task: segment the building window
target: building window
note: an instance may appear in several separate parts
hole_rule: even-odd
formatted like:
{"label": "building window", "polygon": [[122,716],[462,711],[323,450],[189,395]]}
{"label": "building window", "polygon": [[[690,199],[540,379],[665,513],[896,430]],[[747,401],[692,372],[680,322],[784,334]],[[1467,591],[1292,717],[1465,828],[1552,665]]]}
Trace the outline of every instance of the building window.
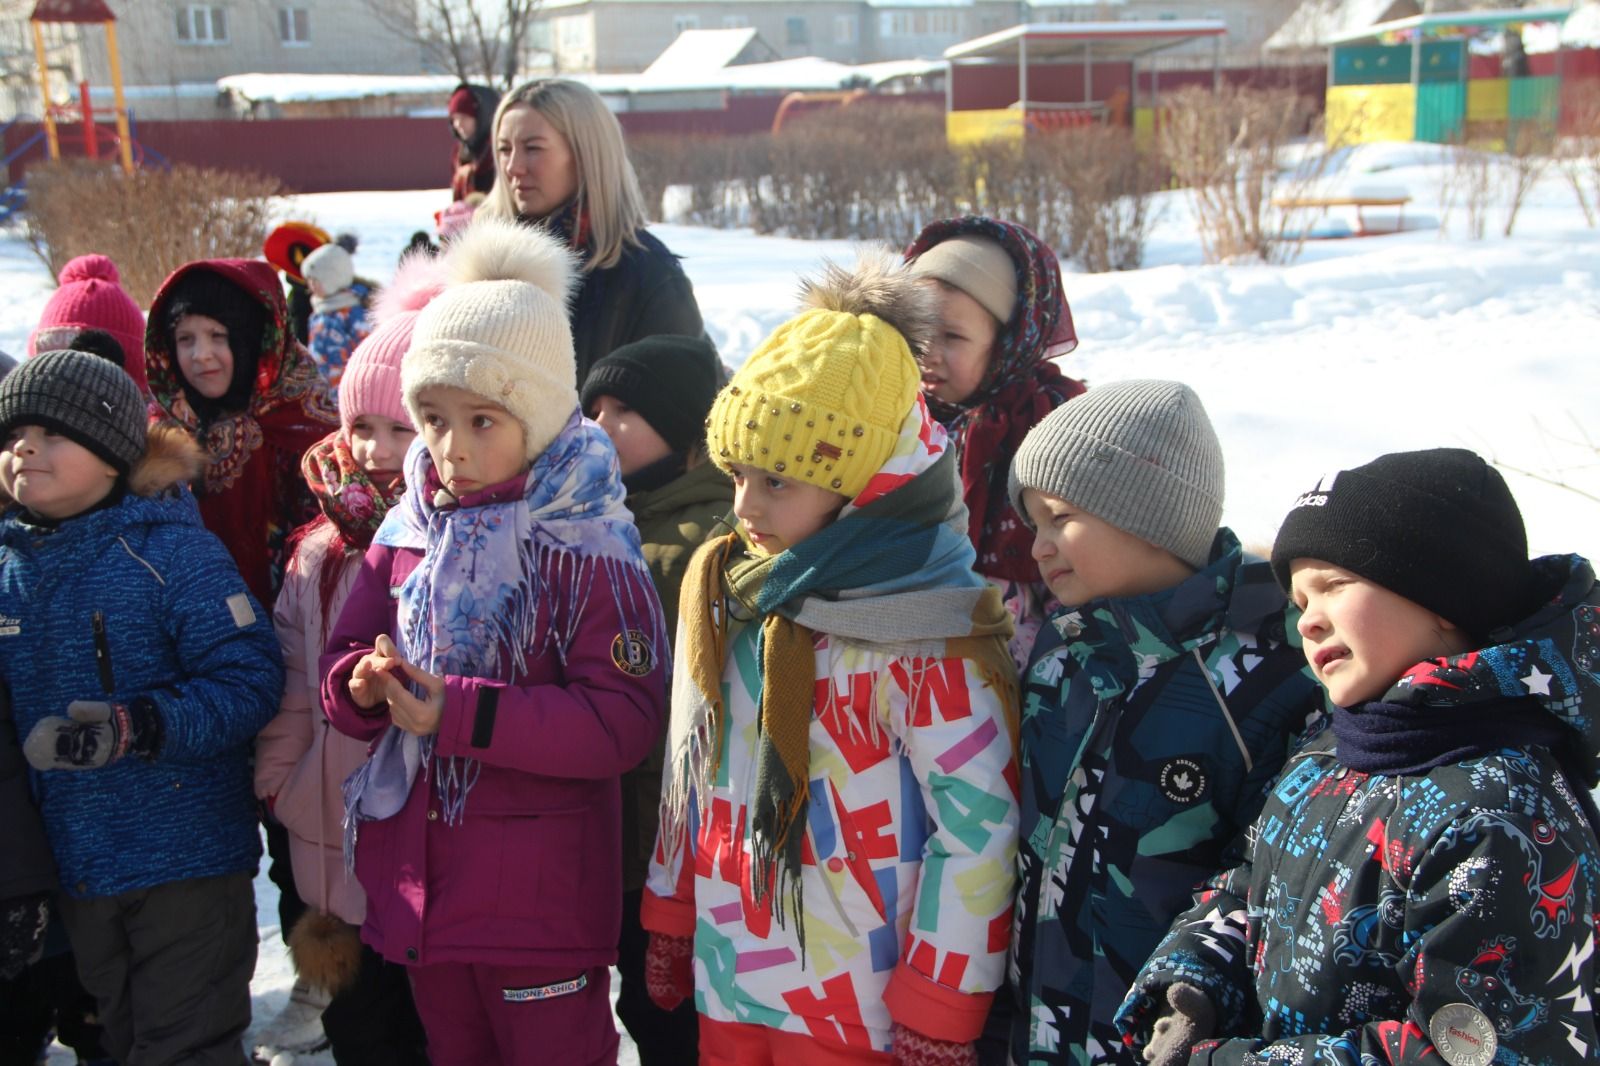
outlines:
{"label": "building window", "polygon": [[804,45],[809,44],[809,33],[807,20],[803,17],[789,17],[785,19],[786,37],[788,45]]}
{"label": "building window", "polygon": [[882,12],[879,17],[879,36],[885,38],[900,36],[911,36],[914,30],[913,14],[906,12]]}
{"label": "building window", "polygon": [[699,16],[695,14],[680,14],[673,17],[674,36],[680,34],[687,30],[695,30],[699,28]]}
{"label": "building window", "polygon": [[283,8],[278,10],[278,18],[280,42],[287,46],[302,46],[311,44],[310,31],[310,8]]}
{"label": "building window", "polygon": [[857,43],[859,23],[858,16],[854,15],[836,15],[834,21],[834,39],[836,44],[844,45]]}
{"label": "building window", "polygon": [[946,36],[958,36],[961,31],[961,15],[957,12],[933,12],[928,15],[928,28],[930,33]]}
{"label": "building window", "polygon": [[746,28],[749,24],[748,18],[740,15],[726,15],[722,17],[721,24],[724,29]]}
{"label": "building window", "polygon": [[181,43],[213,45],[228,43],[226,11],[222,7],[208,5],[188,5],[177,9],[177,37]]}

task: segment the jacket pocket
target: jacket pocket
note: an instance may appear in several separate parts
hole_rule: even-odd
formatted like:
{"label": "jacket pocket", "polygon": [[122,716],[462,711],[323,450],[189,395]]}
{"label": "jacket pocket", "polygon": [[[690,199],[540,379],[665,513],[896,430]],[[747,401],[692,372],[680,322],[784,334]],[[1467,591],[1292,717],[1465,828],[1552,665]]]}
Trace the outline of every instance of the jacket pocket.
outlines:
{"label": "jacket pocket", "polygon": [[595,901],[584,899],[585,873],[589,860],[587,852],[596,846],[615,846],[607,835],[591,833],[587,808],[570,808],[495,815],[501,822],[500,872],[497,897],[497,913],[505,917],[534,918],[546,921],[570,919],[594,909]]}

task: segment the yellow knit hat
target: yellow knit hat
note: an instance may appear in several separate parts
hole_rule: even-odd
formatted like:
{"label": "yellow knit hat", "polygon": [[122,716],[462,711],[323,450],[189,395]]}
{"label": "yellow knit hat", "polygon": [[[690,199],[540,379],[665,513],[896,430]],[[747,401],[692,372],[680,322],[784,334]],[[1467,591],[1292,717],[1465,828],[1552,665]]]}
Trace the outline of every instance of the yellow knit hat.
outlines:
{"label": "yellow knit hat", "polygon": [[725,472],[736,461],[854,498],[894,452],[901,426],[917,395],[920,374],[912,352],[924,348],[938,314],[933,296],[892,253],[866,255],[853,271],[828,263],[820,280],[802,283],[802,300],[810,308],[779,327],[756,349],[717,397],[707,421],[707,444],[712,461]]}

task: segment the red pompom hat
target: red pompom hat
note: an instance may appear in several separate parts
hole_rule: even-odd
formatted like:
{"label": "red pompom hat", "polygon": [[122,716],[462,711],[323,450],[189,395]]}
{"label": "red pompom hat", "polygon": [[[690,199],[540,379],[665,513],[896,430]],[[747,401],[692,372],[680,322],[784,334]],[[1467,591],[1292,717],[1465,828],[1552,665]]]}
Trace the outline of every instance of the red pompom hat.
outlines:
{"label": "red pompom hat", "polygon": [[98,253],[73,258],[63,268],[59,276],[59,287],[46,304],[37,327],[29,337],[27,349],[30,358],[40,351],[67,348],[74,334],[84,329],[100,329],[111,335],[123,348],[125,370],[142,392],[147,391],[144,351],[145,319],[138,305],[122,286],[118,269],[110,258]]}

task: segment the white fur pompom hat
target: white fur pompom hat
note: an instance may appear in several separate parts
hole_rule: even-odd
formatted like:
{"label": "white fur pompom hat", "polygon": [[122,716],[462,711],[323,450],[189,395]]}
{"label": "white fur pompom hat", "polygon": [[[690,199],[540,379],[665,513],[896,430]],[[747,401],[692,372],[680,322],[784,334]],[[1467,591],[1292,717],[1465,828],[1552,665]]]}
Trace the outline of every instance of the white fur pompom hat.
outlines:
{"label": "white fur pompom hat", "polygon": [[578,403],[575,357],[567,307],[578,274],[574,255],[544,231],[481,214],[451,242],[440,262],[446,286],[417,317],[411,344],[401,366],[403,400],[417,427],[423,425],[417,395],[428,386],[452,386],[473,392],[503,407],[524,426],[528,460],[544,452],[569,420]]}

